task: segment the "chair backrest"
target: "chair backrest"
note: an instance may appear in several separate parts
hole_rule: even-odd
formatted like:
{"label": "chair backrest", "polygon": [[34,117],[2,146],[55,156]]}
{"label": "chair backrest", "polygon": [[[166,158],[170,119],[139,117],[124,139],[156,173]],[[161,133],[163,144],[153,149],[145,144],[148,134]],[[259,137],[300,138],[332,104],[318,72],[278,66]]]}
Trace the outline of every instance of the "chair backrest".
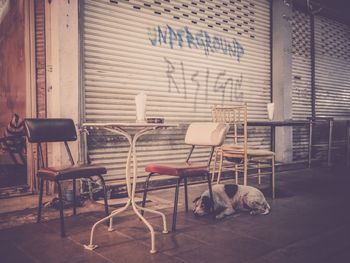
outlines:
{"label": "chair backrest", "polygon": [[62,142],[73,141],[77,140],[77,135],[74,123],[72,119],[54,118],[47,119],[25,119],[24,124],[25,122],[25,128],[27,137],[29,142],[33,143],[50,142]]}
{"label": "chair backrest", "polygon": [[30,143],[38,143],[39,164],[40,168],[45,166],[43,151],[40,143],[55,142],[64,142],[65,147],[71,164],[74,165],[74,161],[70,150],[67,141],[77,141],[77,135],[74,123],[72,119],[57,118],[53,118],[43,119],[34,118],[32,119],[26,119],[24,120],[26,135]]}
{"label": "chair backrest", "polygon": [[229,128],[229,125],[224,123],[206,122],[196,122],[190,124],[187,130],[185,138],[185,143],[187,144],[201,146],[211,146],[213,147],[222,145],[226,136],[227,132]]}
{"label": "chair backrest", "polygon": [[233,142],[235,144],[243,145],[246,149],[247,145],[247,105],[245,104],[241,106],[219,106],[215,105],[212,110],[212,116],[214,122],[218,122],[225,123],[230,125],[230,130],[232,130]]}

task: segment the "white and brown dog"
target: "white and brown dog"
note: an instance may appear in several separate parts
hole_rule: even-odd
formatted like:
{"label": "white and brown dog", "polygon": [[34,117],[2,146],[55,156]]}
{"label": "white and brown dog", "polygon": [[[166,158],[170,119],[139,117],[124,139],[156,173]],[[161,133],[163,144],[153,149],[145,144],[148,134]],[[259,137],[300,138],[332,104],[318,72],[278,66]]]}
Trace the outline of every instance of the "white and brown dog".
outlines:
{"label": "white and brown dog", "polygon": [[[267,214],[270,212],[270,207],[265,198],[262,192],[256,188],[250,186],[246,186],[233,184],[217,184],[212,187],[213,198],[214,204],[214,211],[218,220],[224,217],[232,214],[238,211],[250,211],[250,215]],[[202,216],[210,213],[211,207],[210,195],[208,190],[205,190],[202,195],[194,200],[193,213],[197,216]]]}

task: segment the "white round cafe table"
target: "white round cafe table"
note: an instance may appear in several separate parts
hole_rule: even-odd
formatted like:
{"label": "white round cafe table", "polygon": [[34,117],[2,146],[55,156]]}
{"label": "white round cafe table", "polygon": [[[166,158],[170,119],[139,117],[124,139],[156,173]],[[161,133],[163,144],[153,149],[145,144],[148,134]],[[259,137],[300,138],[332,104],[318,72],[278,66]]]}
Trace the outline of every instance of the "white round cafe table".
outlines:
{"label": "white round cafe table", "polygon": [[[135,194],[137,178],[137,161],[136,144],[138,139],[143,135],[151,132],[155,130],[164,129],[179,126],[176,124],[156,123],[136,122],[107,122],[103,123],[98,122],[94,123],[87,122],[82,124],[82,129],[86,130],[97,129],[101,129],[109,131],[114,134],[124,136],[129,141],[129,149],[126,164],[126,169],[125,173],[128,199],[124,206],[111,212],[110,215],[96,222],[91,229],[90,242],[88,245],[84,245],[85,248],[91,250],[97,248],[97,245],[93,244],[94,230],[100,224],[109,220],[109,231],[113,231],[113,217],[124,211],[131,206],[135,213],[149,229],[151,236],[151,248],[150,253],[156,253],[155,242],[155,234],[152,225],[144,218],[140,212],[142,210],[160,215],[163,220],[163,233],[168,233],[165,214],[148,208],[143,208],[136,204],[135,198]],[[131,160],[133,164],[133,168],[132,179],[130,172]]]}

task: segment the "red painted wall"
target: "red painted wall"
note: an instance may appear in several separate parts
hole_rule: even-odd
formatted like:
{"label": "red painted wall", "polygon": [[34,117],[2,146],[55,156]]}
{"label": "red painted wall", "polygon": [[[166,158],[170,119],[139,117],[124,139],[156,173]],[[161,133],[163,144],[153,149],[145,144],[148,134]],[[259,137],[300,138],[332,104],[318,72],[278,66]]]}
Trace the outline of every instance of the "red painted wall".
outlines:
{"label": "red painted wall", "polygon": [[19,114],[22,118],[25,117],[26,108],[25,101],[26,90],[25,83],[25,62],[24,19],[24,0],[10,0],[10,9],[4,18],[0,25],[0,137],[2,137],[6,126],[11,119],[13,113]]}

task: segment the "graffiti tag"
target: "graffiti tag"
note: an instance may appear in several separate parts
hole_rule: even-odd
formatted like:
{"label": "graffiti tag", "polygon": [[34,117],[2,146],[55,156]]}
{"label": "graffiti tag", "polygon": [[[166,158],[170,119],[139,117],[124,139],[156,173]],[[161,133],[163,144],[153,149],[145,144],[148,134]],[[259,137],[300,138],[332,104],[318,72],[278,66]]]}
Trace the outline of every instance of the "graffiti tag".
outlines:
{"label": "graffiti tag", "polygon": [[236,39],[228,40],[220,36],[216,35],[210,35],[207,31],[201,30],[197,32],[191,31],[186,25],[182,28],[178,29],[173,29],[171,26],[167,25],[163,28],[160,26],[154,27],[153,29],[149,29],[148,34],[149,40],[152,46],[157,46],[168,45],[172,49],[176,47],[181,49],[186,46],[191,49],[202,49],[207,57],[212,53],[221,53],[229,56],[236,59],[239,63],[241,58],[244,54],[244,48]]}
{"label": "graffiti tag", "polygon": [[[216,93],[221,93],[221,98],[222,104],[226,100],[232,101],[241,100],[243,99],[243,95],[242,86],[243,77],[242,72],[238,78],[234,78],[228,74],[225,70],[219,72],[215,74],[211,74],[209,68],[202,72],[198,70],[195,71],[190,74],[190,78],[185,77],[190,73],[185,71],[185,64],[181,61],[178,66],[177,66],[167,58],[165,56],[166,69],[165,73],[168,81],[168,92],[172,93],[174,91],[179,94],[183,94],[185,100],[187,97],[187,88],[188,84],[195,86],[194,99],[193,97],[194,111],[196,111],[197,105],[197,99],[200,94],[204,94],[205,100],[207,103],[208,99],[208,92],[212,91]],[[200,76],[205,78],[205,82],[199,80]],[[176,78],[175,75],[178,76],[180,75],[182,79]],[[211,87],[209,83],[214,83]],[[187,82],[188,78],[190,81],[189,83]],[[209,81],[210,79],[215,81]]]}

